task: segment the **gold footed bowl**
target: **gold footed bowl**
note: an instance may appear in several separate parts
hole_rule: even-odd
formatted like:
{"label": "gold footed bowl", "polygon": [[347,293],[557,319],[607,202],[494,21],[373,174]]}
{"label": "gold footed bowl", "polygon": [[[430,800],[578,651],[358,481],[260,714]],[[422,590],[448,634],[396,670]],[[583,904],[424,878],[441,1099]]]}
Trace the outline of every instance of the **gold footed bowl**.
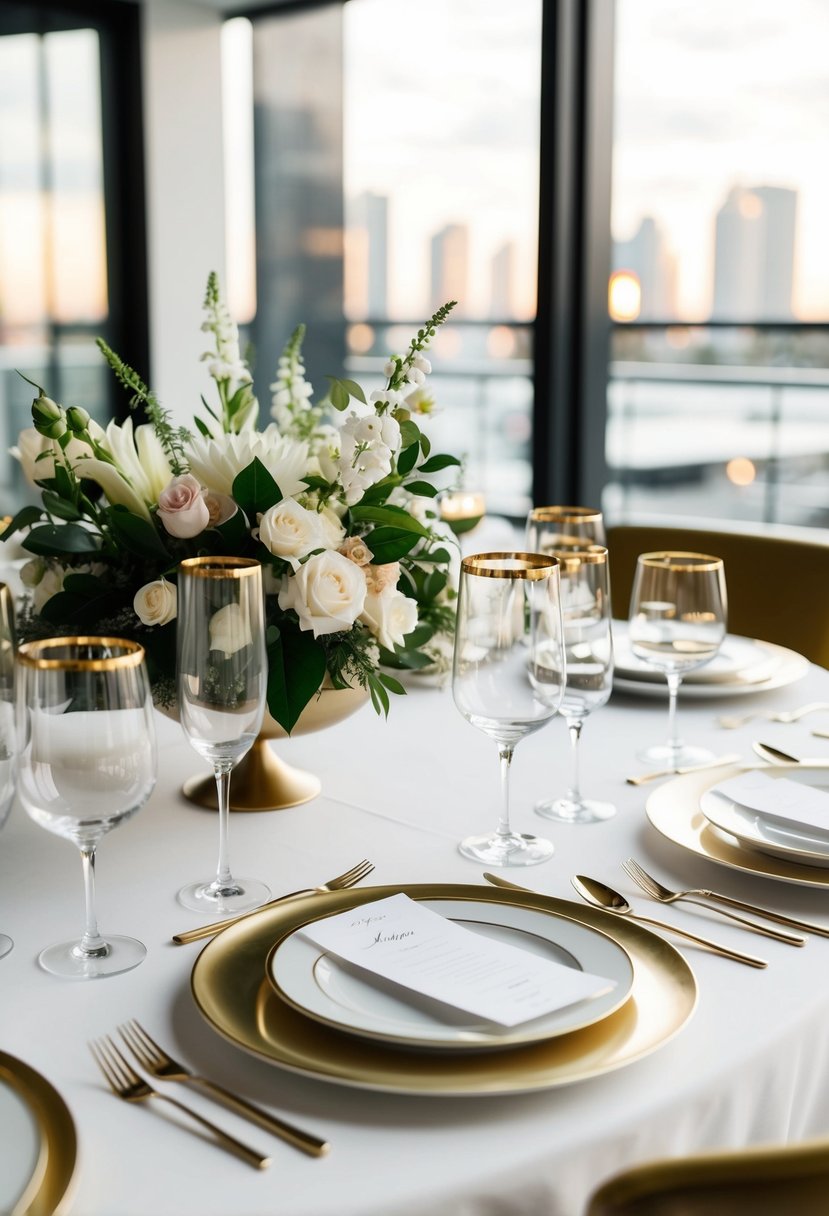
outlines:
{"label": "gold footed bowl", "polygon": [[[321,790],[321,782],[316,775],[289,765],[269,747],[269,740],[289,737],[284,729],[266,712],[262,728],[251,749],[234,768],[230,788],[230,810],[244,812],[273,811],[302,804],[317,796]],[[369,699],[368,691],[358,688],[323,688],[306,706],[294,728],[291,737],[322,730],[343,720],[359,710]],[[215,778],[211,775],[190,777],[183,785],[182,792],[189,801],[212,810],[218,810]],[[161,710],[170,717],[178,718],[177,707]]]}

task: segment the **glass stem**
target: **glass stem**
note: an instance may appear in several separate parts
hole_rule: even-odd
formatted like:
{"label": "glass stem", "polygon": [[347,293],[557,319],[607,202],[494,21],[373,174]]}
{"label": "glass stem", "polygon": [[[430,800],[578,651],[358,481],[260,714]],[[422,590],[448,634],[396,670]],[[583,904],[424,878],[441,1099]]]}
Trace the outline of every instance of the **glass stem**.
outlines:
{"label": "glass stem", "polygon": [[105,956],[109,953],[109,947],[100,934],[98,929],[95,906],[95,847],[80,849],[83,868],[85,899],[85,928],[83,936],[77,949],[79,953],[88,958],[97,958]]}
{"label": "glass stem", "polygon": [[498,836],[503,837],[511,836],[509,809],[509,784],[510,768],[514,749],[514,745],[501,743],[499,747],[501,798],[501,814],[499,820],[497,832]]}
{"label": "glass stem", "polygon": [[215,776],[217,789],[219,824],[219,852],[215,885],[221,888],[231,887],[233,881],[229,865],[229,794],[232,763],[215,766]]}
{"label": "glass stem", "polygon": [[569,719],[567,723],[571,746],[572,768],[572,782],[569,794],[571,801],[580,804],[582,800],[580,785],[579,740],[584,720]]}
{"label": "glass stem", "polygon": [[668,740],[668,747],[674,758],[679,754],[682,744],[677,732],[676,712],[678,693],[682,677],[676,673],[667,673],[667,680],[669,695]]}

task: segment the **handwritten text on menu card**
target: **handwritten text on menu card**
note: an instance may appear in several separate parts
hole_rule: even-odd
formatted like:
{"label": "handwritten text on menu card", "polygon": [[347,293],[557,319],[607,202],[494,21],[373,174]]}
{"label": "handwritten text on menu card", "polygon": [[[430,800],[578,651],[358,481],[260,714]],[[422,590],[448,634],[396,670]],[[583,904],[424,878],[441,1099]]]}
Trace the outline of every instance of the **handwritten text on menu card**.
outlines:
{"label": "handwritten text on menu card", "polygon": [[470,931],[400,893],[304,926],[302,933],[320,947],[346,961],[411,990],[500,1025],[511,1027],[577,1002],[601,995],[615,986],[615,981],[580,971]]}

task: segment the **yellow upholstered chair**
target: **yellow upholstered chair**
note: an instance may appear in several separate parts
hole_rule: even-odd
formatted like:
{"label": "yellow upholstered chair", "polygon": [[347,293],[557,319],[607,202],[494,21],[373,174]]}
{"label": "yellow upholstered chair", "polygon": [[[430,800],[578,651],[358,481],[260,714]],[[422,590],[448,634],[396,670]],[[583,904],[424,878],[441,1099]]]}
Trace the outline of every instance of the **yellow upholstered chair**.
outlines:
{"label": "yellow upholstered chair", "polygon": [[724,559],[728,598],[728,629],[735,634],[758,638],[794,649],[816,663],[829,667],[829,544],[758,535],[668,527],[626,525],[608,528],[607,536],[614,614],[617,618],[626,619],[637,558],[640,553],[670,549],[707,553]]}
{"label": "yellow upholstered chair", "polygon": [[823,1140],[770,1148],[763,1147],[654,1161],[619,1173],[600,1186],[589,1200],[584,1216],[825,1216],[829,1209],[829,1141]]}

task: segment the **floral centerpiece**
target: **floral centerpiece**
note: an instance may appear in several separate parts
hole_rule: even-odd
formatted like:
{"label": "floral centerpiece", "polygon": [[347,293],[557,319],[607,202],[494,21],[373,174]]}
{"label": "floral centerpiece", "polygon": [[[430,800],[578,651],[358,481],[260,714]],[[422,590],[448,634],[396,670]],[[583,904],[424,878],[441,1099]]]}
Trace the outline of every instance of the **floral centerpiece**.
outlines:
{"label": "floral centerpiece", "polygon": [[451,535],[438,519],[430,475],[460,463],[453,455],[434,454],[419,423],[433,405],[423,386],[431,367],[425,351],[454,304],[442,306],[419,330],[404,354],[391,356],[384,367],[385,385],[369,396],[353,380],[330,377],[328,390],[317,404],[302,359],[303,326],[294,331],[278,362],[269,425],[257,430],[259,407],[249,366],[240,353],[238,334],[212,274],[208,280],[203,330],[211,335],[213,349],[204,357],[217,394],[193,418],[193,428],[177,426],[141,378],[100,338],[97,346],[147,422],[110,422],[104,429],[82,407],[57,405],[40,386],[32,407],[33,427],[22,431],[15,451],[27,477],[40,490],[41,506],[24,506],[7,527],[3,540],[23,530],[23,548],[33,556],[21,572],[29,594],[18,624],[23,638],[84,632],[125,635],[143,643],[157,705],[175,704],[176,570],[186,556],[230,554],[254,557],[263,563],[267,599],[268,706],[272,716],[289,734],[304,708],[322,686],[366,688],[377,711],[388,713],[390,694],[405,691],[388,668],[418,668],[444,660],[454,621]]}

